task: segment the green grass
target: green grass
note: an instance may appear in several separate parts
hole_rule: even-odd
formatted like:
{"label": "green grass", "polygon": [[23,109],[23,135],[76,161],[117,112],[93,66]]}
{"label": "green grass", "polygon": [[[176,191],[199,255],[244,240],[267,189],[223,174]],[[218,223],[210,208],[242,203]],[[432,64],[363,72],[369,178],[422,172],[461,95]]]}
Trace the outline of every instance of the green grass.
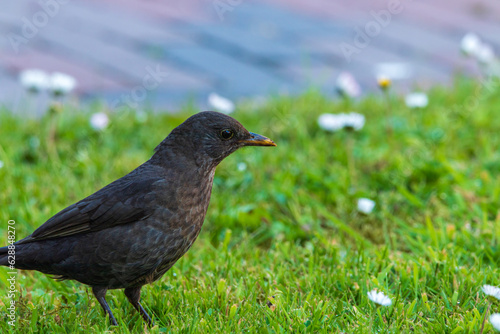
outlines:
{"label": "green grass", "polygon": [[[391,134],[387,134],[387,105],[376,95],[359,101],[332,101],[312,92],[296,98],[272,98],[264,105],[240,105],[234,116],[250,130],[271,137],[279,146],[275,148],[244,148],[226,159],[217,170],[211,203],[203,230],[193,248],[160,280],[142,290],[142,302],[154,317],[157,325],[146,332],[219,333],[223,332],[290,333],[480,333],[489,303],[491,312],[500,312],[500,301],[487,300],[479,288],[484,284],[500,285],[500,201],[500,88],[493,92],[472,81],[458,80],[452,89],[435,89],[430,92],[430,105],[422,110],[409,110],[400,98],[392,97]],[[26,236],[55,213],[128,172],[149,158],[155,146],[177,125],[195,111],[187,107],[180,115],[147,113],[147,119],[137,117],[130,111],[110,114],[111,126],[101,134],[89,128],[89,112],[103,110],[99,104],[81,109],[66,108],[56,117],[50,115],[38,120],[13,116],[7,110],[0,113],[1,202],[0,242],[7,244],[7,220],[14,219],[18,240]],[[120,327],[110,327],[88,288],[76,282],[57,282],[41,273],[24,271],[17,275],[18,292],[16,330],[20,333],[43,332],[112,332],[121,333],[145,331],[144,323],[119,290],[108,291],[108,300]],[[324,132],[315,121],[321,113],[353,110],[366,115],[366,125],[360,132]],[[394,300],[390,307],[377,307],[366,296],[372,288],[386,293]],[[369,197],[378,203],[373,213],[365,216],[355,210],[358,197]],[[13,331],[4,312],[0,316],[0,332]],[[3,267],[0,273],[0,291],[7,291],[7,270]],[[1,292],[2,309],[8,302],[7,293]],[[484,333],[494,332],[486,318]],[[246,171],[238,170],[239,163],[246,163]]]}

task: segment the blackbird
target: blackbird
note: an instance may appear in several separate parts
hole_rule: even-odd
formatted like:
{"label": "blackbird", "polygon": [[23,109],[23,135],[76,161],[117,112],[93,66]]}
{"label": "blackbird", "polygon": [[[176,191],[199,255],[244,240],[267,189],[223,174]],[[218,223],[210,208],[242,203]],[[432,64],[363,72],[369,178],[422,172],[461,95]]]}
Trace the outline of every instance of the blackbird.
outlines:
{"label": "blackbird", "polygon": [[[15,269],[36,270],[53,276],[58,279],[72,279],[92,287],[93,293],[114,326],[118,324],[105,298],[108,289],[124,289],[125,296],[148,324],[152,324],[152,320],[139,302],[142,285],[154,282],[164,275],[190,248],[200,232],[208,208],[216,166],[226,157],[243,146],[277,146],[272,140],[261,135],[249,132],[235,119],[220,113],[208,111],[193,115],[175,129],[156,147],[155,152],[149,160],[126,175],[56,214],[27,237],[15,243]],[[7,247],[1,247],[0,252],[0,265],[9,266],[10,261]]]}

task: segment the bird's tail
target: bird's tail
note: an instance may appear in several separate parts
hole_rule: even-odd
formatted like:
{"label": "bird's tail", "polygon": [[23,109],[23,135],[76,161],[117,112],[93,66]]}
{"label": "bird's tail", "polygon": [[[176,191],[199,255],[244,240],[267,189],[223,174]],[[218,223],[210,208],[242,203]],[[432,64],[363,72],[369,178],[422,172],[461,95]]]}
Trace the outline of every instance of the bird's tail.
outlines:
{"label": "bird's tail", "polygon": [[5,246],[0,248],[0,265],[3,266],[7,266],[9,265],[8,260],[8,250],[9,252],[8,246]]}

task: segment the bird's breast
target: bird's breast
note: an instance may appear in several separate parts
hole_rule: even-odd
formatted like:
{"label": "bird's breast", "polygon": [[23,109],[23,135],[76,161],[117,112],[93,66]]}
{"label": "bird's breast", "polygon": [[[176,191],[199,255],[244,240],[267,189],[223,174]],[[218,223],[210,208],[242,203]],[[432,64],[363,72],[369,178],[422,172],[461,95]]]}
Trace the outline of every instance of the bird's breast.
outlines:
{"label": "bird's breast", "polygon": [[188,228],[193,224],[199,226],[200,229],[204,220],[210,200],[215,169],[213,171],[201,177],[197,177],[189,176],[184,185],[179,187],[177,194],[177,203],[179,203],[179,212],[184,218],[185,224],[182,226]]}
{"label": "bird's breast", "polygon": [[166,243],[171,243],[173,239],[177,239],[175,243],[179,245],[179,253],[184,254],[190,247],[200,233],[207,211],[211,195],[214,173],[212,172],[201,178],[191,177],[180,181],[175,194],[175,198],[169,198],[165,201],[166,205],[159,207],[156,215],[158,223],[161,223],[164,237]]}

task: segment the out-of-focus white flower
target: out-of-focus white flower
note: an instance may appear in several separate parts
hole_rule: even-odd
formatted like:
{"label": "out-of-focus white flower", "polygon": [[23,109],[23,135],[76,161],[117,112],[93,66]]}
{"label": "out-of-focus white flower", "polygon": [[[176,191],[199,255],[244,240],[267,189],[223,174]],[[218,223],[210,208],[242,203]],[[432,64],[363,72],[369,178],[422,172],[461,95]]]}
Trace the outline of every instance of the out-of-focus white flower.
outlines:
{"label": "out-of-focus white flower", "polygon": [[320,115],[318,119],[318,125],[323,129],[327,131],[336,131],[341,130],[344,126],[344,114],[334,114],[326,113],[321,115]]}
{"label": "out-of-focus white flower", "polygon": [[90,124],[93,129],[99,131],[103,130],[107,127],[109,123],[109,119],[106,113],[100,112],[93,114],[90,119]]}
{"label": "out-of-focus white flower", "polygon": [[238,171],[242,172],[246,170],[247,168],[247,167],[246,163],[242,162],[241,162],[237,164],[237,167]]}
{"label": "out-of-focus white flower", "polygon": [[135,113],[135,117],[137,122],[140,123],[145,123],[148,119],[148,114],[143,110],[137,110]]}
{"label": "out-of-focus white flower", "polygon": [[500,288],[495,286],[487,285],[483,285],[482,288],[482,290],[486,295],[491,296],[495,298],[500,300]]}
{"label": "out-of-focus white flower", "polygon": [[462,38],[461,43],[461,49],[464,54],[468,56],[472,56],[476,58],[478,62],[485,64],[489,64],[493,62],[496,58],[495,53],[491,45],[483,42],[480,39],[476,34],[472,33],[468,33]]}
{"label": "out-of-focus white flower", "polygon": [[423,108],[427,106],[428,104],[428,95],[422,92],[412,92],[414,93],[407,94],[405,98],[405,102],[408,107],[411,108]]}
{"label": "out-of-focus white flower", "polygon": [[50,79],[49,75],[45,72],[41,70],[37,69],[30,69],[24,70],[19,74],[19,79],[21,84],[29,91],[34,92],[38,92],[44,90],[48,88],[50,84]]}
{"label": "out-of-focus white flower", "polygon": [[355,112],[351,112],[347,114],[344,114],[344,128],[353,129],[357,131],[363,128],[363,127],[365,123],[365,119],[364,115]]}
{"label": "out-of-focus white flower", "polygon": [[484,64],[488,64],[492,63],[495,59],[495,54],[493,48],[488,44],[482,43],[475,54],[476,57],[479,62]]}
{"label": "out-of-focus white flower", "polygon": [[482,43],[480,39],[476,34],[472,33],[467,33],[462,39],[460,45],[461,51],[467,56],[475,56],[480,48]]}
{"label": "out-of-focus white flower", "polygon": [[496,330],[500,331],[500,313],[495,313],[490,316],[490,321],[492,325]]}
{"label": "out-of-focus white flower", "polygon": [[208,97],[208,104],[217,111],[221,112],[225,114],[230,114],[235,110],[235,106],[233,102],[230,100],[215,93],[211,93]]}
{"label": "out-of-focus white flower", "polygon": [[50,89],[54,95],[58,96],[59,95],[64,95],[70,93],[76,86],[76,79],[69,75],[59,72],[55,72],[50,75]]}
{"label": "out-of-focus white flower", "polygon": [[392,303],[391,299],[387,296],[385,295],[381,292],[377,292],[376,290],[371,290],[373,291],[368,292],[368,298],[373,302],[380,305],[385,306],[390,306]]}
{"label": "out-of-focus white flower", "polygon": [[318,121],[318,125],[323,129],[327,131],[337,131],[346,128],[348,129],[359,130],[364,127],[365,121],[365,117],[361,114],[354,112],[349,113],[345,113],[335,114],[326,113],[319,116]]}
{"label": "out-of-focus white flower", "polygon": [[384,63],[379,63],[375,65],[374,70],[374,74],[376,78],[385,77],[392,81],[406,79],[412,76],[413,72],[413,68],[409,64],[401,62],[388,62]]}
{"label": "out-of-focus white flower", "polygon": [[366,198],[359,198],[357,204],[357,210],[365,214],[370,214],[373,210],[376,204],[374,201]]}
{"label": "out-of-focus white flower", "polygon": [[4,167],[4,162],[0,160],[0,169]]}
{"label": "out-of-focus white flower", "polygon": [[338,77],[336,83],[336,88],[338,92],[342,95],[352,98],[361,95],[361,90],[360,86],[356,80],[353,75],[348,72],[341,72]]}

